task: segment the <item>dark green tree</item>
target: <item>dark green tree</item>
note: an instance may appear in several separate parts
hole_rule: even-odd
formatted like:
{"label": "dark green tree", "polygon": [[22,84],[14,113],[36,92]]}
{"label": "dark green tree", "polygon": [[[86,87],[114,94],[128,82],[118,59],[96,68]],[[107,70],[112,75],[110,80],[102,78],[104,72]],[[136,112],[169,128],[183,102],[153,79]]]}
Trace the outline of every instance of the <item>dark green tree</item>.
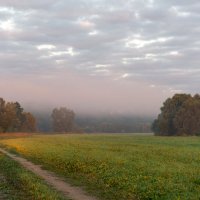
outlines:
{"label": "dark green tree", "polygon": [[[154,130],[155,135],[167,135],[171,136],[179,134],[181,134],[180,126],[181,122],[181,116],[183,111],[181,111],[188,100],[189,101],[194,101],[192,96],[188,94],[176,94],[171,98],[169,98],[164,102],[162,107],[161,108],[161,113],[159,114],[157,119],[153,122],[152,127],[153,132]],[[189,110],[191,109],[189,108],[188,108]],[[189,117],[189,115],[186,116]]]}
{"label": "dark green tree", "polygon": [[200,100],[199,96],[195,95],[194,97],[189,99],[185,102],[184,103],[179,111],[178,111],[174,120],[174,126],[175,126],[177,131],[176,134],[179,135],[200,135]]}

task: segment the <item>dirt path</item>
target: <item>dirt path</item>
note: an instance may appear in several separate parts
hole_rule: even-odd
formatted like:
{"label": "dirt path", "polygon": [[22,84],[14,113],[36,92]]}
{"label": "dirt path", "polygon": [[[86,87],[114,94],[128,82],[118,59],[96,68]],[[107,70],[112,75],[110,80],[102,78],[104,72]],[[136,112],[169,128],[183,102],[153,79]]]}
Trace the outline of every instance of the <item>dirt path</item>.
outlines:
{"label": "dirt path", "polygon": [[78,187],[72,186],[69,184],[65,182],[59,177],[57,176],[53,173],[46,170],[41,169],[41,167],[37,165],[36,165],[29,161],[23,158],[10,153],[1,148],[0,147],[0,152],[1,152],[8,156],[19,163],[24,167],[30,171],[31,171],[42,178],[43,179],[50,185],[52,186],[58,191],[62,192],[65,196],[74,200],[97,200],[96,198],[89,196],[80,188]]}

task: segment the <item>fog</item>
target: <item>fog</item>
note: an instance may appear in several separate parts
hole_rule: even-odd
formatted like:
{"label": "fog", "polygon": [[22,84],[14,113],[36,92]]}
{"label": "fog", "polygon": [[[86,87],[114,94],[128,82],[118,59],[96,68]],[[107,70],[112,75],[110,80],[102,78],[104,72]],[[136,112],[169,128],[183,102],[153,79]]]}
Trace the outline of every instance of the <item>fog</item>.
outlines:
{"label": "fog", "polygon": [[73,110],[77,113],[82,114],[120,114],[143,115],[153,115],[157,114],[162,103],[170,94],[169,91],[149,85],[145,82],[140,82],[131,80],[117,79],[119,80],[102,77],[98,78],[84,74],[79,74],[65,70],[60,73],[56,73],[46,76],[42,75],[26,76],[24,77],[11,75],[8,77],[1,77],[1,82],[4,84],[0,84],[1,96],[10,101],[18,101],[26,108],[30,110],[35,110],[35,111],[52,109],[55,107],[59,107],[64,106]]}

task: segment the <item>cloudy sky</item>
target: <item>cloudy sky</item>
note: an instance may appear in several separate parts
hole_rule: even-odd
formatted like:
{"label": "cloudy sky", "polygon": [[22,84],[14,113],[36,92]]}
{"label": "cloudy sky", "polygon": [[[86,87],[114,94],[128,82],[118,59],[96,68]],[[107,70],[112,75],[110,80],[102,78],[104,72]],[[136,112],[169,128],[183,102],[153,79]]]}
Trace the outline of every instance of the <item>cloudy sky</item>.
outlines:
{"label": "cloudy sky", "polygon": [[15,100],[34,107],[43,106],[67,106],[79,112],[102,112],[148,114],[156,114],[163,101],[177,92],[199,93],[200,80],[200,0],[194,0],[64,0],[0,0],[0,86],[1,96],[8,100]]}

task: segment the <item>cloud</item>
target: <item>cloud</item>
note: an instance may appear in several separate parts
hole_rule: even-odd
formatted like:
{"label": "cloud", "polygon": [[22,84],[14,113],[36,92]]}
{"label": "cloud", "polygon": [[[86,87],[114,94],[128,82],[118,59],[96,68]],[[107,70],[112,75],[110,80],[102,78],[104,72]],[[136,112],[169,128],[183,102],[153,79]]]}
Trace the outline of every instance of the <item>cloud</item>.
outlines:
{"label": "cloud", "polygon": [[[125,1],[121,0],[117,1],[113,0],[79,0],[75,1],[71,0],[64,1],[42,0],[44,1],[34,0],[27,1],[15,0],[16,1],[0,0],[0,58],[1,64],[0,69],[1,77],[12,77],[18,81],[15,77],[20,77],[21,82],[28,82],[27,76],[33,78],[39,76],[41,80],[41,86],[45,85],[47,78],[52,84],[60,80],[67,83],[66,78],[59,79],[57,75],[62,76],[64,70],[76,75],[78,77],[83,77],[82,82],[86,82],[90,80],[102,80],[102,88],[107,86],[104,85],[105,78],[108,85],[112,83],[113,89],[119,84],[124,84],[128,82],[136,91],[138,82],[144,86],[140,91],[141,93],[153,88],[159,88],[160,97],[163,97],[163,91],[167,91],[165,95],[178,91],[189,92],[194,93],[199,91],[200,77],[200,73],[199,69],[200,63],[199,59],[200,49],[199,35],[200,31],[199,23],[200,19],[200,2],[197,0],[185,1],[187,0],[171,0],[167,1],[161,0],[129,0]],[[100,89],[100,82],[98,86],[91,81],[91,84]],[[53,81],[51,77],[56,74],[57,79]],[[48,92],[52,88],[45,87]],[[131,91],[131,86],[126,89]],[[91,96],[93,91],[87,94]],[[122,90],[117,91],[123,94]],[[72,78],[70,83],[73,84]]]}
{"label": "cloud", "polygon": [[38,45],[37,48],[39,50],[51,50],[57,48],[53,45],[49,44],[40,44],[42,45]]}

